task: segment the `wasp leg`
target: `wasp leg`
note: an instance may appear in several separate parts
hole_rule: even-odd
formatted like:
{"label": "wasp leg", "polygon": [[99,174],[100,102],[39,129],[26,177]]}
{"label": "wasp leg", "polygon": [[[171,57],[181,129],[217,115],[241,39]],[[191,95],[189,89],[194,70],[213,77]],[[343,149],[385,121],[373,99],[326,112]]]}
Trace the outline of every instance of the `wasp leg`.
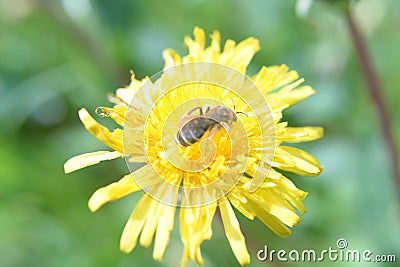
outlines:
{"label": "wasp leg", "polygon": [[228,133],[230,131],[230,127],[227,123],[223,122],[220,122],[220,124],[224,129],[225,127],[225,129]]}
{"label": "wasp leg", "polygon": [[190,114],[194,113],[197,110],[201,111],[200,112],[200,116],[203,113],[202,108],[203,107],[196,107],[190,110],[185,114],[182,116],[178,123],[179,128],[180,128],[187,122],[191,119],[196,117],[198,117]]}
{"label": "wasp leg", "polygon": [[241,114],[247,116],[245,117],[249,117],[247,113],[241,111],[237,111],[236,114]]}
{"label": "wasp leg", "polygon": [[202,107],[196,107],[188,111],[185,115],[190,115],[196,111],[197,110],[201,111],[200,112],[200,115],[204,114],[203,113]]}
{"label": "wasp leg", "polygon": [[220,127],[219,125],[216,125],[214,126],[210,129],[209,135],[208,133],[207,139],[210,139],[216,134]]}
{"label": "wasp leg", "polygon": [[203,106],[204,111],[202,110],[200,110],[200,115],[203,115],[204,112],[204,114],[208,113],[211,108],[210,105],[207,104]]}
{"label": "wasp leg", "polygon": [[216,125],[211,128],[207,137],[204,141],[206,142],[206,145],[204,150],[205,156],[208,156],[209,154],[209,142],[212,142],[211,139],[217,132],[220,128],[220,125]]}

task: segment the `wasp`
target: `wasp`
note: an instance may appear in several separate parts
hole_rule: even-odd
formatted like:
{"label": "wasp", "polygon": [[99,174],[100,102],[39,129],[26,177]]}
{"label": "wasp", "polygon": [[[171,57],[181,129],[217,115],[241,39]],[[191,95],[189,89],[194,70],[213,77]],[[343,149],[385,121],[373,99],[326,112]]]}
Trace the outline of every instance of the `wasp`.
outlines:
{"label": "wasp", "polygon": [[[207,131],[210,131],[208,137],[209,139],[223,126],[228,132],[233,122],[237,122],[237,113],[246,113],[241,112],[237,112],[227,107],[219,105],[212,108],[208,105],[201,107],[196,107],[190,110],[184,115],[181,118],[178,124],[179,125],[179,129],[176,135],[175,139],[177,143],[185,147],[192,145],[201,139]],[[193,115],[198,110],[200,115]]]}

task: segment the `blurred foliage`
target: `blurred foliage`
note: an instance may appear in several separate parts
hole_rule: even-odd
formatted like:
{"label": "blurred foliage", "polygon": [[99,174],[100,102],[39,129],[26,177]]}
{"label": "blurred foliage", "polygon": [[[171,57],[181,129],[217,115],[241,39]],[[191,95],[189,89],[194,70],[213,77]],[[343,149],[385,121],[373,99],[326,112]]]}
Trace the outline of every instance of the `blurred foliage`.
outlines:
{"label": "blurred foliage", "polygon": [[[368,96],[356,61],[343,14],[323,1],[314,1],[311,6],[302,7],[294,0],[211,1],[203,0],[182,1],[82,0],[1,0],[0,5],[0,261],[0,266],[10,267],[29,266],[177,266],[182,250],[177,223],[163,262],[154,262],[151,250],[139,246],[128,256],[118,250],[119,235],[140,193],[108,205],[93,215],[85,206],[90,195],[95,189],[118,179],[128,170],[122,159],[108,162],[68,175],[63,174],[63,163],[70,157],[78,154],[107,148],[84,130],[77,116],[77,109],[87,107],[92,113],[97,106],[107,105],[106,94],[129,83],[129,69],[133,69],[139,78],[156,73],[163,65],[161,54],[163,49],[170,47],[185,55],[183,36],[190,35],[195,25],[203,27],[209,33],[216,28],[221,31],[223,40],[230,38],[238,41],[252,35],[261,41],[262,50],[257,54],[249,70],[253,74],[263,65],[286,64],[297,70],[316,91],[316,95],[291,108],[284,114],[291,125],[323,125],[327,135],[321,140],[300,146],[317,156],[326,168],[319,178],[300,178],[288,173],[298,187],[311,193],[305,201],[308,211],[290,237],[283,239],[276,236],[258,221],[249,221],[239,216],[250,248],[253,266],[302,266],[302,263],[259,262],[255,255],[265,244],[274,249],[318,249],[335,248],[337,238],[346,237],[350,249],[370,249],[376,253],[393,254],[400,260],[400,221],[399,208],[389,163],[374,109]],[[400,140],[400,112],[398,108],[400,76],[400,36],[397,29],[400,24],[400,2],[396,0],[360,0],[353,3],[359,25],[367,40],[382,83],[394,124],[396,139]],[[237,266],[219,221],[214,220],[214,237],[202,246],[206,266]],[[359,263],[337,262],[334,266],[363,266]],[[311,264],[319,267],[330,262]],[[383,266],[371,262],[368,266]]]}

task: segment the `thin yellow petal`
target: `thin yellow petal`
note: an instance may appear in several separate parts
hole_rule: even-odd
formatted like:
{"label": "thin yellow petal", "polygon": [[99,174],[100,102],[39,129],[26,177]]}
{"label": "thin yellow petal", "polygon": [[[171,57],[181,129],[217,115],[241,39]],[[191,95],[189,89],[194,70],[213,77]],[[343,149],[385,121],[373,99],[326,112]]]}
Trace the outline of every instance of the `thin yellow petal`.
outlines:
{"label": "thin yellow petal", "polygon": [[143,85],[144,84],[150,80],[147,76],[141,80],[137,80],[133,71],[131,69],[131,82],[128,86],[124,88],[120,88],[116,90],[116,96],[126,105],[130,105],[134,97],[137,92]]}
{"label": "thin yellow petal", "polygon": [[136,183],[131,174],[126,175],[117,182],[115,182],[107,186],[97,189],[90,198],[88,203],[89,209],[93,212],[97,211],[100,207],[107,203],[121,198],[127,195],[137,191],[142,190]]}
{"label": "thin yellow petal", "polygon": [[296,213],[292,206],[282,199],[281,193],[273,188],[262,188],[258,190],[257,194],[253,194],[253,200],[261,207],[270,214],[277,218],[286,225],[292,227],[296,225],[300,220],[299,216]]}
{"label": "thin yellow petal", "polygon": [[183,257],[181,261],[181,265],[184,266],[189,258],[190,261],[196,260],[200,265],[202,263],[202,259],[200,250],[200,246],[203,241],[211,238],[212,234],[212,229],[211,224],[215,213],[216,207],[216,203],[215,203],[200,207],[188,208],[181,208],[180,213],[180,225],[181,239],[184,245]]}
{"label": "thin yellow petal", "polygon": [[186,45],[189,50],[189,55],[184,58],[184,62],[191,62],[191,58],[195,61],[203,61],[204,59],[205,36],[205,34],[204,30],[198,27],[195,27],[194,30],[193,35],[194,33],[195,40],[191,39],[190,37],[186,36],[184,40],[184,44]]}
{"label": "thin yellow petal", "polygon": [[220,33],[219,31],[214,31],[211,35],[211,44],[210,48],[215,51],[219,53],[221,48],[220,47],[220,42],[221,38]]}
{"label": "thin yellow petal", "polygon": [[224,227],[225,231],[227,237],[233,252],[238,261],[242,266],[250,263],[250,257],[246,246],[245,239],[240,229],[240,226],[235,214],[228,200],[224,196],[219,202],[219,206]]}
{"label": "thin yellow petal", "polygon": [[294,81],[299,78],[299,75],[297,71],[293,70],[290,70],[289,72],[289,68],[287,65],[283,64],[282,65],[276,66],[270,66],[269,68],[276,71],[277,77],[276,89],[277,88],[281,87]]}
{"label": "thin yellow petal", "polygon": [[260,50],[259,41],[256,39],[251,37],[246,39],[241,42],[234,48],[235,42],[231,40],[227,40],[225,44],[224,50],[220,58],[220,63],[226,64],[239,70],[243,72],[247,67],[256,52]]}
{"label": "thin yellow petal", "polygon": [[201,49],[204,49],[205,45],[205,37],[206,39],[205,31],[199,27],[196,26],[193,33],[195,38],[195,42],[197,42],[200,46]]}
{"label": "thin yellow petal", "polygon": [[280,100],[281,105],[286,105],[291,106],[304,99],[307,98],[315,93],[315,92],[312,87],[308,86],[303,86],[291,91],[287,93],[282,94]]}
{"label": "thin yellow petal", "polygon": [[232,190],[227,196],[229,200],[236,209],[245,216],[250,219],[253,220],[256,216],[255,212],[250,209],[248,209],[247,205],[246,207],[247,199],[244,197],[238,192],[240,190]]}
{"label": "thin yellow petal", "polygon": [[113,149],[122,153],[123,153],[122,142],[122,129],[116,129],[115,131],[111,132],[105,127],[100,124],[95,120],[90,115],[87,110],[83,108],[79,111],[79,115],[80,119],[84,125],[87,130],[98,139]]}
{"label": "thin yellow petal", "polygon": [[285,64],[278,66],[271,66],[267,67],[263,66],[259,72],[252,78],[253,81],[260,90],[265,94],[270,92],[296,80],[299,76],[296,71],[289,71],[289,69]]}
{"label": "thin yellow petal", "polygon": [[283,176],[282,177],[279,181],[274,181],[277,185],[276,192],[282,195],[286,200],[287,201],[303,214],[307,211],[302,201],[307,195],[308,193],[301,190],[297,188],[296,187],[290,180]]}
{"label": "thin yellow petal", "polygon": [[174,217],[176,209],[176,207],[162,204],[162,209],[160,219],[158,225],[156,234],[153,254],[153,258],[156,260],[162,260],[162,258],[164,254],[170,239],[170,234],[173,229],[174,223]]}
{"label": "thin yellow petal", "polygon": [[[125,176],[117,182],[115,182],[109,185],[99,189],[94,192],[89,201],[89,207],[92,212],[97,210],[103,205],[107,203],[121,198],[131,193],[135,192],[156,184],[160,183],[162,180],[158,174],[154,170],[151,165],[145,165],[132,173]],[[136,183],[135,179],[140,179],[140,186]]]}
{"label": "thin yellow petal", "polygon": [[148,211],[150,207],[155,200],[148,196],[149,195],[144,195],[140,200],[136,206],[129,219],[125,227],[121,236],[120,243],[120,248],[122,252],[128,253],[132,251],[136,246],[138,237],[143,227],[145,222],[148,215]]}
{"label": "thin yellow petal", "polygon": [[177,52],[172,49],[167,49],[163,51],[163,58],[165,62],[164,66],[164,70],[165,69],[181,64],[181,58]]}
{"label": "thin yellow petal", "polygon": [[285,142],[294,142],[292,143],[301,142],[312,141],[321,138],[323,135],[323,128],[321,127],[286,127],[281,136],[276,136],[280,139]]}
{"label": "thin yellow petal", "polygon": [[111,160],[123,156],[120,152],[116,151],[111,152],[109,151],[99,151],[97,152],[87,153],[76,156],[68,160],[64,165],[64,169],[65,173],[70,173],[77,170],[93,165],[97,164],[102,161],[107,160]]}
{"label": "thin yellow petal", "polygon": [[261,207],[257,203],[250,199],[250,196],[248,192],[243,192],[247,195],[248,201],[246,205],[249,209],[253,210],[260,221],[262,222],[273,231],[273,232],[282,237],[286,237],[291,233],[290,229],[283,224],[279,219],[274,216],[270,214]]}
{"label": "thin yellow petal", "polygon": [[156,229],[159,219],[162,204],[157,201],[152,201],[152,204],[147,211],[147,217],[140,238],[140,245],[147,247],[151,245],[152,240],[155,233]]}
{"label": "thin yellow petal", "polygon": [[[280,146],[277,150],[281,150],[286,152],[286,156],[290,157],[292,162],[294,162],[294,166],[282,164],[277,168],[295,173],[300,175],[313,176],[319,175],[324,168],[320,165],[317,159],[310,154],[300,149],[292,147],[284,146]],[[280,154],[283,155],[284,153]]]}
{"label": "thin yellow petal", "polygon": [[135,95],[136,91],[135,91],[128,87],[129,88],[120,88],[116,90],[116,93],[117,97],[121,99],[122,101],[128,105],[131,103]]}

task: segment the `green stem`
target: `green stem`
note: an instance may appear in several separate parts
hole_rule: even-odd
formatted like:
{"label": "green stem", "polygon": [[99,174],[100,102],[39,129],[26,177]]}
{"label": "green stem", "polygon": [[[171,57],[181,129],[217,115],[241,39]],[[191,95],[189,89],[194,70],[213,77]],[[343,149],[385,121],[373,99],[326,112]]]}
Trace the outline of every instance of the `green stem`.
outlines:
{"label": "green stem", "polygon": [[366,41],[360,32],[350,8],[347,8],[347,20],[356,55],[358,59],[367,87],[366,87],[375,106],[378,118],[379,118],[382,134],[387,147],[387,150],[391,161],[393,176],[394,177],[398,195],[400,198],[400,178],[399,159],[394,136],[393,137],[392,124],[389,112],[382,95],[382,89],[376,71],[373,66],[371,58],[368,52]]}

